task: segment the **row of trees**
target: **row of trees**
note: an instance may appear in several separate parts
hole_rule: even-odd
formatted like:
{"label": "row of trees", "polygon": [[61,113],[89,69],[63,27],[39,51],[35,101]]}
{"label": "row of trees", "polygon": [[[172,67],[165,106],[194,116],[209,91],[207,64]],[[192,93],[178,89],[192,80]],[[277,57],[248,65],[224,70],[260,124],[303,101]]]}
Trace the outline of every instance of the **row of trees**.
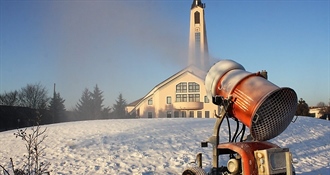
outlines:
{"label": "row of trees", "polygon": [[37,110],[45,110],[49,113],[52,123],[56,122],[78,120],[91,120],[96,119],[119,118],[130,118],[126,113],[125,108],[127,104],[125,98],[124,100],[122,94],[119,94],[115,104],[111,107],[104,107],[103,103],[104,99],[103,94],[97,84],[92,92],[86,88],[83,92],[81,97],[76,105],[76,109],[73,111],[66,111],[64,103],[65,101],[60,94],[56,92],[54,86],[54,92],[52,97],[49,98],[47,89],[39,83],[35,84],[29,84],[19,90],[17,90],[0,94],[0,105],[9,106],[15,106],[26,107]]}
{"label": "row of trees", "polygon": [[47,91],[45,87],[44,87],[39,83],[33,85],[29,84],[25,87],[21,88],[21,90],[17,91],[17,90],[2,94],[0,94],[0,104],[3,105],[12,106],[16,106],[27,107],[35,109],[46,109],[47,107],[47,103],[49,99],[47,95]]}
{"label": "row of trees", "polygon": [[125,98],[124,100],[122,94],[119,94],[115,104],[111,107],[113,108],[108,107],[104,107],[103,103],[104,99],[102,94],[104,93],[98,88],[97,84],[94,88],[93,92],[90,92],[86,87],[84,91],[83,91],[81,99],[79,101],[76,106],[76,110],[77,114],[85,120],[94,119],[118,118],[130,118],[130,116],[126,113],[126,109],[125,109],[127,104]]}
{"label": "row of trees", "polygon": [[[27,107],[32,109],[41,110],[45,110],[49,112],[50,118],[50,122],[52,123],[65,121],[80,120],[107,119],[110,118],[131,118],[126,114],[125,108],[127,104],[121,93],[119,95],[115,104],[111,107],[104,107],[103,103],[104,99],[103,94],[97,84],[92,92],[85,88],[83,92],[81,97],[76,105],[76,109],[73,111],[66,111],[64,103],[65,101],[60,94],[55,92],[55,86],[54,89],[53,97],[48,97],[48,92],[46,88],[39,83],[35,84],[29,84],[19,90],[17,90],[0,94],[0,105],[10,106],[14,106]],[[297,110],[295,115],[304,116],[309,116],[309,107],[307,103],[301,98],[298,102]],[[322,114],[330,114],[330,107],[325,105],[325,103],[321,102],[317,105],[322,108],[320,112]]]}

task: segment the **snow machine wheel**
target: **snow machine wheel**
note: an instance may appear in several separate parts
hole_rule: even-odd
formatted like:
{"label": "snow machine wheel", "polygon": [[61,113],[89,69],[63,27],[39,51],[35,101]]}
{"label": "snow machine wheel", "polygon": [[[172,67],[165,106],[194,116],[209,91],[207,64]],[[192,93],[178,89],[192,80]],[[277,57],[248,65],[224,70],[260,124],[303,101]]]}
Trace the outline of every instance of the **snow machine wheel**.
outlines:
{"label": "snow machine wheel", "polygon": [[206,173],[202,168],[198,167],[190,167],[186,169],[185,169],[182,174],[183,175],[207,175]]}

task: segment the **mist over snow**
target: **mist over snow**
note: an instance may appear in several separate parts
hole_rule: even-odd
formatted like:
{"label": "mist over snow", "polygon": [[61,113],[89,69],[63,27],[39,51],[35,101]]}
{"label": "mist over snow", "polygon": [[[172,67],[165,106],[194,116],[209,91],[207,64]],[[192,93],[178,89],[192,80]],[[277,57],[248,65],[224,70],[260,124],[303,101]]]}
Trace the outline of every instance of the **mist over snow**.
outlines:
{"label": "mist over snow", "polygon": [[[104,92],[105,98],[107,105],[112,105],[112,103],[120,92],[128,99],[128,102],[134,101],[142,96],[146,93],[156,84],[183,68],[188,64],[188,25],[182,24],[172,15],[162,9],[160,3],[144,1],[100,1],[96,2],[92,1],[62,1],[60,2],[52,2],[48,7],[47,20],[44,25],[46,47],[58,49],[57,58],[57,66],[59,70],[56,79],[60,89],[59,90],[66,98],[66,102],[68,109],[76,103],[85,87],[92,88],[97,83]],[[134,84],[138,90],[138,95],[123,87],[131,86]],[[148,81],[142,84],[140,82],[141,77],[148,76]],[[149,74],[152,72],[158,72],[154,76]],[[189,7],[185,11],[189,16]],[[165,69],[160,70],[158,66],[162,66]]]}
{"label": "mist over snow", "polygon": [[[85,121],[54,124],[41,127],[47,127],[47,134],[48,136],[44,142],[46,155],[43,159],[51,163],[50,170],[53,170],[52,174],[64,175],[65,174],[86,174],[90,175],[113,174],[130,174],[139,175],[166,174],[170,175],[181,174],[185,167],[190,166],[190,162],[194,161],[195,155],[199,152],[203,152],[203,168],[211,167],[211,163],[212,152],[211,147],[205,148],[200,148],[200,142],[205,140],[211,136],[215,119],[194,119],[173,118],[169,119],[136,119]],[[293,155],[295,169],[297,174],[304,175],[329,175],[330,169],[330,121],[306,117],[298,117],[295,123],[291,123],[287,129],[280,135],[269,141],[280,146],[289,148]],[[0,164],[10,168],[10,157],[12,157],[17,168],[22,164],[23,158],[22,156],[25,152],[24,142],[16,138],[13,134],[15,130],[0,133]],[[221,127],[220,134],[222,139],[227,139],[228,129],[225,123]],[[225,164],[227,160],[222,160],[221,164]]]}

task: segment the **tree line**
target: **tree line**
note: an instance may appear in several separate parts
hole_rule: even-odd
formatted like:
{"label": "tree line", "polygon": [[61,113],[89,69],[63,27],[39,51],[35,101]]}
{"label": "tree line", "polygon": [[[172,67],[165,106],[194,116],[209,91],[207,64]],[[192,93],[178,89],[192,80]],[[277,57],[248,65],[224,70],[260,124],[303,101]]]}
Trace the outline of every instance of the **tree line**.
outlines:
{"label": "tree line", "polygon": [[76,107],[73,111],[67,111],[64,104],[65,100],[60,94],[61,93],[55,91],[55,84],[54,87],[54,91],[52,97],[48,97],[48,92],[45,86],[44,86],[39,83],[34,84],[28,84],[20,89],[0,94],[0,106],[5,106],[8,108],[3,108],[2,113],[4,109],[9,109],[8,106],[14,107],[18,107],[29,108],[38,111],[43,111],[43,118],[48,121],[45,123],[53,123],[70,121],[89,120],[103,119],[124,118],[131,118],[125,110],[127,104],[121,92],[112,107],[105,107],[103,103],[104,100],[103,91],[101,91],[97,84],[95,86],[92,92],[87,88],[85,88],[79,101],[77,102]]}
{"label": "tree line", "polygon": [[[312,117],[312,116],[309,112],[309,106],[306,102],[306,101],[301,98],[300,99],[298,102],[296,113],[295,115],[300,116],[308,116]],[[328,115],[330,116],[330,101],[328,106],[323,102],[319,102],[316,107],[320,108],[320,109],[319,113],[323,116]]]}
{"label": "tree line", "polygon": [[[60,93],[55,91],[55,86],[52,97],[49,98],[47,89],[39,83],[34,84],[28,84],[20,89],[0,94],[1,116],[1,120],[2,120],[16,114],[14,111],[26,114],[26,116],[32,115],[33,111],[29,110],[30,109],[37,111],[43,115],[44,123],[56,123],[61,122],[85,120],[108,119],[131,118],[133,116],[128,115],[125,109],[127,105],[126,101],[121,93],[120,93],[112,107],[105,107],[103,103],[104,99],[103,93],[100,89],[97,84],[96,84],[92,92],[87,88],[83,89],[82,95],[76,105],[76,108],[72,111],[67,111],[64,104],[65,100],[61,97]],[[309,112],[309,107],[305,100],[301,99],[298,101],[296,115],[301,116],[311,116]],[[325,103],[321,102],[317,106],[322,108],[320,112],[322,115],[326,114],[330,114],[330,107],[325,105]],[[23,107],[21,108],[7,108],[9,107]],[[18,117],[17,120],[21,120]]]}

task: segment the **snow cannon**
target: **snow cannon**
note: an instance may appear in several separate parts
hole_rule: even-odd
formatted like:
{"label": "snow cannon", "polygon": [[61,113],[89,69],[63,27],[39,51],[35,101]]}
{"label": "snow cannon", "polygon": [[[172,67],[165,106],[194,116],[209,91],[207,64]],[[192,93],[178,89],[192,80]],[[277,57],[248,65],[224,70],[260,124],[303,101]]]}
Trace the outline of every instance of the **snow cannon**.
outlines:
{"label": "snow cannon", "polygon": [[251,73],[246,71],[242,65],[231,60],[222,60],[211,67],[205,79],[205,86],[209,99],[215,98],[217,105],[221,105],[223,99],[230,99],[233,103],[230,111],[231,115],[239,120],[250,129],[251,136],[256,140],[261,141],[272,139],[282,133],[288,126],[292,120],[296,111],[297,105],[297,96],[294,90],[285,87],[281,88],[267,80],[263,74],[259,72],[257,73]]}
{"label": "snow cannon", "polygon": [[[202,166],[202,154],[198,153],[194,162],[195,166],[188,167],[183,171],[182,175],[221,175],[225,174],[232,175],[289,175],[296,174],[292,165],[292,157],[289,148],[284,148],[267,141],[281,134],[289,125],[292,121],[297,108],[297,95],[293,89],[286,87],[279,87],[267,80],[267,71],[253,73],[246,71],[244,67],[235,61],[229,60],[221,60],[212,66],[207,73],[205,80],[205,88],[209,99],[212,99],[213,104],[218,105],[218,110],[215,115],[216,119],[213,129],[213,135],[205,141],[201,142],[201,147],[208,147],[209,143],[213,146],[212,157],[212,167],[208,168],[209,172],[205,171]],[[227,120],[228,134],[228,141],[220,143],[220,137],[219,130],[225,118]],[[223,156],[228,156],[225,164],[221,165],[223,162]],[[249,134],[245,137],[246,129],[249,128]],[[230,129],[234,126],[232,122],[236,123],[236,129]]]}

